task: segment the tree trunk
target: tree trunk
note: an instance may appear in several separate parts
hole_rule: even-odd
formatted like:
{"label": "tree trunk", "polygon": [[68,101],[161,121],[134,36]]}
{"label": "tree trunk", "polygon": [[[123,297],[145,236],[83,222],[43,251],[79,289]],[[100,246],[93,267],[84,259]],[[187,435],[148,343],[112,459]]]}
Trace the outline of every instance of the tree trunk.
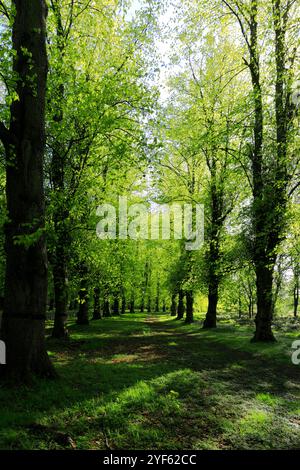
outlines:
{"label": "tree trunk", "polygon": [[183,318],[185,309],[184,308],[184,293],[182,289],[180,289],[179,292],[178,301],[177,316],[177,320],[179,320]]}
{"label": "tree trunk", "polygon": [[239,292],[238,301],[238,318],[241,319],[242,315],[242,306],[241,299],[241,295]]}
{"label": "tree trunk", "polygon": [[120,315],[119,310],[119,299],[116,295],[114,298],[113,307],[113,314],[114,316],[118,316]]}
{"label": "tree trunk", "polygon": [[121,310],[121,314],[125,314],[126,312],[126,301],[125,294],[122,295]]}
{"label": "tree trunk", "polygon": [[79,306],[77,318],[77,324],[81,325],[85,325],[89,324],[89,317],[88,315],[89,311],[89,307],[88,284],[88,277],[87,279],[88,270],[86,266],[85,265],[81,265],[79,270],[81,275],[79,295]]}
{"label": "tree trunk", "polygon": [[104,299],[103,308],[103,317],[109,317],[111,316],[110,311],[110,305],[109,300],[107,297]]}
{"label": "tree trunk", "polygon": [[45,325],[47,294],[47,259],[44,226],[43,158],[45,146],[45,98],[47,71],[46,36],[45,24],[47,9],[44,0],[13,0],[13,4],[15,11],[12,36],[14,54],[13,67],[14,75],[17,79],[16,89],[18,97],[12,104],[9,131],[1,122],[0,127],[0,136],[6,150],[6,195],[9,222],[5,226],[6,271],[5,276],[5,295],[2,325],[2,337],[6,344],[7,364],[0,370],[16,381],[26,381],[33,374],[44,376],[54,376],[54,370],[46,351],[45,342]]}
{"label": "tree trunk", "polygon": [[130,303],[130,313],[133,313],[131,314],[135,313],[135,302],[133,297],[132,296]]}
{"label": "tree trunk", "polygon": [[187,291],[186,294],[186,316],[185,323],[189,324],[194,322],[193,314],[193,301],[194,303],[193,292],[191,291]]}
{"label": "tree trunk", "polygon": [[176,294],[173,293],[171,297],[171,306],[170,310],[171,312],[171,316],[176,316],[177,310],[176,298]]}
{"label": "tree trunk", "polygon": [[93,315],[92,320],[96,320],[101,319],[100,299],[100,291],[99,287],[95,287],[94,290],[94,304]]}
{"label": "tree trunk", "polygon": [[203,328],[216,328],[217,324],[217,313],[218,295],[218,291],[219,287],[217,278],[213,278],[215,279],[211,279],[211,281],[209,285],[208,304],[208,308],[203,326]]}
{"label": "tree trunk", "polygon": [[273,308],[272,293],[273,275],[274,263],[272,267],[269,263],[264,262],[256,266],[256,276],[257,298],[257,314],[255,319],[256,329],[252,342],[263,341],[276,341],[272,332],[272,324]]}
{"label": "tree trunk", "polygon": [[160,302],[160,281],[158,278],[157,284],[155,305],[155,309],[157,313],[159,312]]}
{"label": "tree trunk", "polygon": [[252,309],[253,311],[252,302],[252,298],[250,297],[248,305],[248,309],[249,319],[252,319]]}
{"label": "tree trunk", "polygon": [[[56,237],[56,244],[53,262],[53,279],[55,290],[55,317],[52,337],[57,338],[62,338],[67,336],[66,324],[68,313],[68,280],[67,275],[68,257],[68,252],[71,241],[66,221],[69,215],[69,211],[65,208],[65,176],[64,159],[61,155],[65,153],[64,145],[57,141],[53,148],[51,164],[51,178],[54,190],[53,209],[53,214],[54,226]],[[60,64],[62,67],[64,52],[64,34],[60,9],[56,7],[55,11],[56,25],[56,44],[59,55]],[[63,120],[64,84],[60,82],[55,92],[55,102],[53,119],[56,123],[61,124]],[[54,72],[59,74],[61,70],[60,66],[58,70]]]}
{"label": "tree trunk", "polygon": [[166,303],[165,298],[163,301],[162,312],[165,313],[166,313]]}
{"label": "tree trunk", "polygon": [[150,295],[149,295],[147,303],[147,313],[151,313],[151,299]]}
{"label": "tree trunk", "polygon": [[294,317],[296,318],[298,313],[299,295],[299,281],[295,284],[293,292],[293,301],[294,313]]}

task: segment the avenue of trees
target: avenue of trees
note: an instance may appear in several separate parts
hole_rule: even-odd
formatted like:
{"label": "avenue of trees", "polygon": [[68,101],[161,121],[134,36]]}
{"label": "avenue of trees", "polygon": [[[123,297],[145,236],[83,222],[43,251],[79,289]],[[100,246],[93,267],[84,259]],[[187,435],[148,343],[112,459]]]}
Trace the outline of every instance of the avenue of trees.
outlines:
{"label": "avenue of trees", "polygon": [[[69,336],[67,325],[69,312],[76,312],[78,325],[127,312],[164,312],[189,323],[194,321],[194,312],[203,314],[202,328],[216,328],[219,314],[253,321],[254,341],[276,341],[271,327],[275,317],[282,315],[297,318],[300,287],[300,194],[299,109],[300,105],[299,30],[299,3],[294,0],[184,0],[170,10],[169,1],[144,1],[133,14],[129,3],[112,0],[2,0],[0,4],[1,38],[0,61],[0,254],[1,338],[6,343],[7,363],[0,372],[16,381],[26,381],[32,374],[54,378],[56,373],[46,352],[45,323],[50,314],[53,321],[52,336],[60,341]],[[202,204],[204,208],[204,242],[199,250],[186,250],[184,240],[101,240],[96,235],[97,207],[105,202],[118,206],[120,197],[127,197],[128,204],[144,203],[153,214],[160,204]],[[170,44],[168,58],[162,67],[159,43]],[[167,96],[161,96],[161,80],[168,89]]]}

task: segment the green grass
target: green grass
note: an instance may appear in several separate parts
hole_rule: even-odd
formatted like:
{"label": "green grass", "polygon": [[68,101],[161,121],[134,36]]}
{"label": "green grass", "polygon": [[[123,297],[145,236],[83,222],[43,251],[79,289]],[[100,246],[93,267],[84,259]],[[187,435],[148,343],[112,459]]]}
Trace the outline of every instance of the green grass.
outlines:
{"label": "green grass", "polygon": [[32,386],[15,389],[0,389],[1,410],[0,419],[0,449],[250,449],[300,449],[300,399],[299,366],[292,366],[290,358],[292,340],[299,336],[299,331],[277,332],[278,342],[270,345],[249,343],[252,332],[249,326],[237,326],[229,322],[212,331],[201,330],[199,321],[187,326],[164,315],[154,315],[148,318],[140,314],[123,316],[96,321],[85,327],[70,324],[71,339],[62,343],[48,339],[48,349],[61,378],[54,381],[38,380]]}

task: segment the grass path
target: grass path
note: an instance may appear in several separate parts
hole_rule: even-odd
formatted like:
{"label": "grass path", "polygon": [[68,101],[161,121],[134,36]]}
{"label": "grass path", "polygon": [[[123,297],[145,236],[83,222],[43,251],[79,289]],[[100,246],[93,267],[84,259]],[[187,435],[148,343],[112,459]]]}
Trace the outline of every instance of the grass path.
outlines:
{"label": "grass path", "polygon": [[245,449],[300,448],[300,368],[291,364],[289,356],[291,340],[296,334],[281,334],[279,344],[257,346],[249,343],[250,331],[245,327],[223,326],[213,331],[202,331],[198,322],[188,326],[162,315],[128,315],[92,322],[88,327],[70,326],[72,339],[63,343],[48,339],[49,350],[60,376],[58,381],[38,381],[32,387],[15,390],[0,389],[1,410],[0,415],[0,448],[28,448],[51,449],[86,448],[99,449]]}

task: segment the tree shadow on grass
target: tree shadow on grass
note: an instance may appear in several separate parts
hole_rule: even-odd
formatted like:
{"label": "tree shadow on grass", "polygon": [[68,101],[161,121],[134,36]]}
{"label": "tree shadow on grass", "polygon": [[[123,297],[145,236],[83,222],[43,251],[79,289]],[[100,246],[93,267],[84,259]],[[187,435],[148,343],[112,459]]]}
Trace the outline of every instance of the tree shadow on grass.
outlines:
{"label": "tree shadow on grass", "polygon": [[[240,442],[235,423],[239,421],[243,413],[242,409],[258,394],[287,394],[287,381],[297,382],[295,370],[287,367],[283,369],[277,364],[256,356],[250,352],[236,349],[225,344],[214,335],[183,331],[163,324],[126,320],[122,319],[94,322],[91,327],[70,326],[75,339],[60,343],[50,340],[49,347],[61,379],[53,382],[39,381],[30,389],[24,387],[11,393],[8,401],[6,390],[0,390],[1,403],[10,403],[10,407],[1,414],[1,448],[71,448],[74,444],[80,448],[215,448],[233,448],[236,441],[240,447],[257,448],[261,445],[269,448],[272,443],[268,441],[266,435],[270,422],[261,415],[253,415],[240,426],[247,428],[246,441]],[[251,429],[260,418],[262,433],[258,436]],[[275,417],[281,410],[273,406],[272,411]],[[295,446],[291,439],[289,447]]]}

